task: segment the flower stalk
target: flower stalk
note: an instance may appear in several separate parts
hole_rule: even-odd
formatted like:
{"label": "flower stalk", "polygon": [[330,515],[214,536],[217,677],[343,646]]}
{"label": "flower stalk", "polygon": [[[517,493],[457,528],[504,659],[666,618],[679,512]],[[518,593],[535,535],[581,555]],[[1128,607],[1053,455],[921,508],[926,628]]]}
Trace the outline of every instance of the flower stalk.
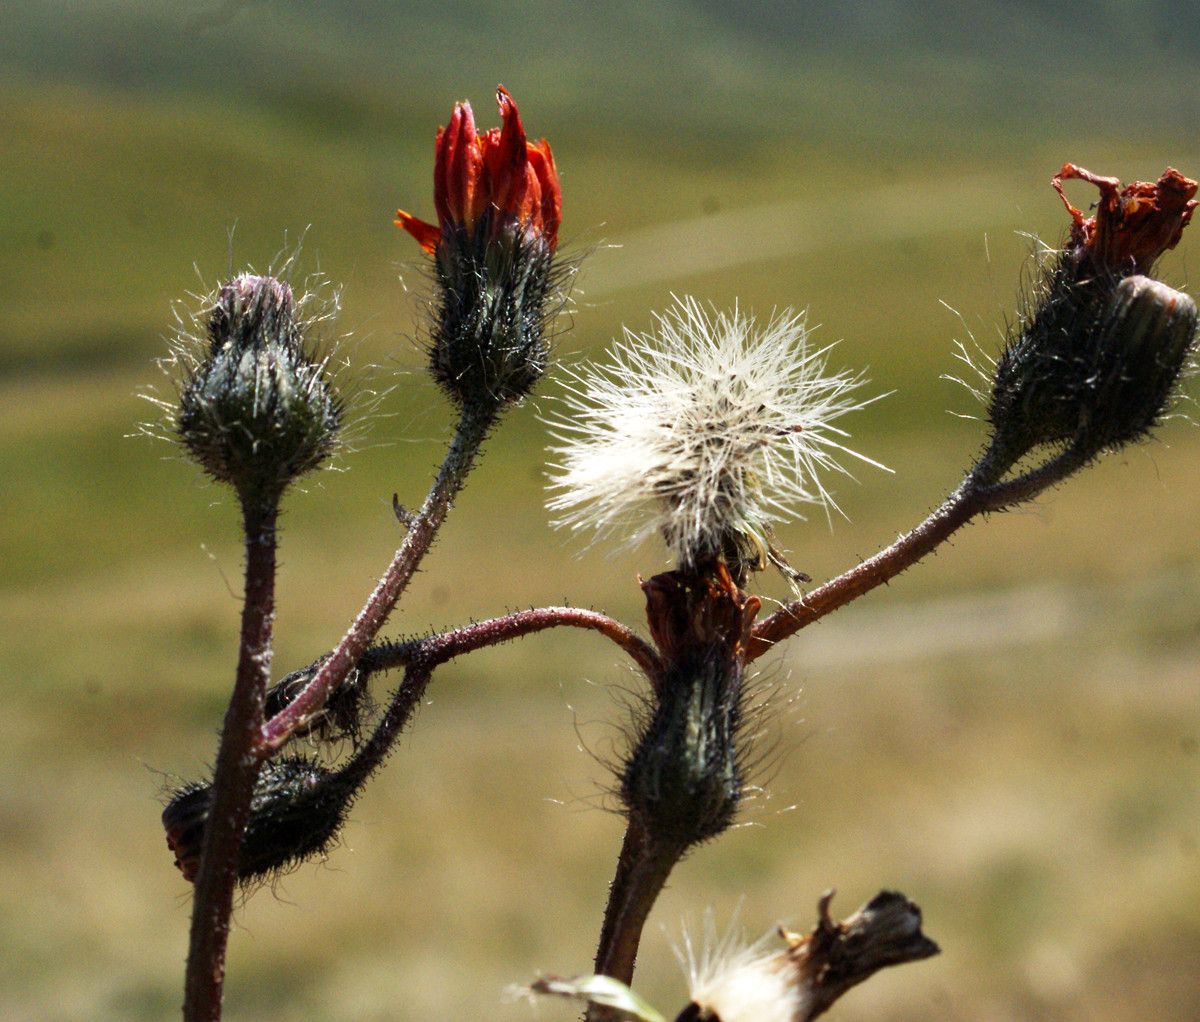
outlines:
{"label": "flower stalk", "polygon": [[238,658],[234,684],[225,716],[211,788],[211,809],[194,864],[176,850],[176,859],[184,870],[196,869],[191,930],[185,985],[184,1017],[190,1022],[212,1022],[220,1017],[226,951],[234,891],[238,881],[240,849],[261,764],[260,734],[271,666],[278,513],[282,495],[297,478],[323,464],[335,449],[342,421],[342,405],[327,375],[328,364],[310,349],[304,332],[313,323],[300,315],[306,299],[297,301],[290,285],[274,277],[245,273],[220,286],[209,309],[202,337],[182,331],[173,363],[184,368],[172,426],[185,451],[215,480],[234,489],[241,507],[246,563]]}
{"label": "flower stalk", "polygon": [[[620,792],[628,823],[604,915],[595,961],[596,972],[627,984],[631,981],[646,919],[676,864],[694,847],[721,834],[735,819],[741,799],[748,746],[742,733],[745,714],[743,678],[752,624],[761,601],[740,591],[723,562],[714,562],[705,568],[664,573],[643,583],[650,629],[664,667],[622,772]],[[596,1004],[588,1010],[592,1022],[613,1017],[609,1009]]]}
{"label": "flower stalk", "polygon": [[598,632],[622,649],[653,685],[658,685],[663,669],[662,659],[652,645],[627,626],[597,611],[568,607],[546,607],[517,612],[425,638],[374,646],[365,653],[360,662],[361,669],[372,672],[406,666],[419,660],[436,665],[473,651],[497,645],[555,627],[572,627]]}
{"label": "flower stalk", "polygon": [[236,678],[224,722],[213,779],[212,807],[204,834],[193,896],[193,908],[185,982],[184,1022],[215,1022],[220,1019],[226,952],[234,893],[237,885],[239,852],[256,780],[262,765],[259,744],[264,699],[270,679],[276,562],[277,506],[248,506],[243,510],[246,554],[244,597]]}
{"label": "flower stalk", "polygon": [[274,717],[263,725],[258,751],[261,756],[269,755],[287,743],[294,731],[322,710],[330,694],[349,676],[386,621],[420,564],[463,486],[494,420],[464,410],[446,456],[428,495],[408,530],[389,567],[337,646],[320,666],[312,680]]}

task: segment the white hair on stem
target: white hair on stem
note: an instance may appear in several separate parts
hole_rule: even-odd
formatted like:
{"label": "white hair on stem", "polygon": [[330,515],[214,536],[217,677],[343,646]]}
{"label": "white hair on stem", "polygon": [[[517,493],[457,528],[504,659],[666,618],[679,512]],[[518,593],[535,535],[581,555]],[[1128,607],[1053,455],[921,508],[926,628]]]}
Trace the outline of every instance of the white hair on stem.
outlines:
{"label": "white hair on stem", "polygon": [[729,540],[766,550],[772,524],[800,516],[797,508],[808,503],[841,512],[821,477],[829,471],[849,475],[837,459],[844,454],[881,468],[885,467],[845,446],[846,433],[832,424],[837,419],[874,401],[855,398],[862,375],[827,370],[828,348],[811,348],[803,314],[785,309],[760,328],[754,317],[738,310],[719,312],[690,297],[676,297],[674,306],[655,317],[656,329],[639,335],[626,329],[607,364],[586,363],[566,371],[564,409],[548,420],[553,432],[550,509],[559,515],[555,525],[623,538],[629,547],[660,531],[677,561],[684,566],[721,553]]}

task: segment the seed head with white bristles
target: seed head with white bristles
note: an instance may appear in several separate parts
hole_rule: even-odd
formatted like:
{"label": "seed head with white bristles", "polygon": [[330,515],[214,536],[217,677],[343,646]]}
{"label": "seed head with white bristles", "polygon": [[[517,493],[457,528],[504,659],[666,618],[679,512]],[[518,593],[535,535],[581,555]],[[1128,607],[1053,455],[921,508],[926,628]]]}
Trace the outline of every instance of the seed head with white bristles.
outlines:
{"label": "seed head with white bristles", "polygon": [[626,537],[630,546],[660,531],[681,568],[719,557],[765,566],[773,524],[795,517],[804,503],[839,511],[821,476],[828,471],[846,473],[837,456],[844,454],[877,465],[844,445],[846,435],[833,421],[871,402],[856,397],[861,375],[827,371],[827,348],[811,348],[803,314],[784,310],[760,327],[755,318],[736,309],[721,313],[685,296],[656,318],[656,329],[640,335],[626,330],[607,364],[588,363],[569,372],[563,410],[550,420],[556,440],[549,507],[559,514],[558,526]]}

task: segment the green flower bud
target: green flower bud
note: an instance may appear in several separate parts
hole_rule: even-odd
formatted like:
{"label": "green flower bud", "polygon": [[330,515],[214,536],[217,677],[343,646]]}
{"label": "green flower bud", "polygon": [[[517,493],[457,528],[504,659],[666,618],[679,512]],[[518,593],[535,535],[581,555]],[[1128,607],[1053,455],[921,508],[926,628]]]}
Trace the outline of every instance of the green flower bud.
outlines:
{"label": "green flower bud", "polygon": [[430,368],[435,380],[459,407],[492,412],[527,395],[545,371],[550,357],[544,329],[561,300],[553,249],[541,235],[517,230],[505,231],[495,240],[483,229],[472,234],[462,227],[448,226],[435,259],[436,301],[429,346]]}
{"label": "green flower bud", "polygon": [[175,425],[177,435],[193,458],[215,479],[233,485],[243,500],[274,501],[294,478],[319,466],[334,450],[342,420],[343,406],[327,378],[325,361],[315,359],[307,349],[291,286],[272,277],[244,274],[221,286],[208,320],[205,350],[197,354],[181,387]]}
{"label": "green flower bud", "polygon": [[1073,279],[1070,267],[1060,266],[1048,281],[1041,304],[1000,358],[988,414],[995,431],[994,447],[1003,451],[1012,462],[1041,445],[1071,447],[1087,459],[1144,438],[1166,411],[1195,339],[1197,313],[1192,298],[1150,278],[1136,275],[1117,281],[1100,277]]}
{"label": "green flower bud", "polygon": [[722,833],[734,821],[741,801],[749,743],[745,728],[744,651],[760,601],[738,590],[722,566],[708,574],[677,571],[661,574],[643,583],[651,632],[667,667],[644,717],[622,771],[620,794],[627,812],[653,841],[682,851]]}
{"label": "green flower bud", "polygon": [[1196,338],[1197,308],[1193,298],[1158,281],[1141,275],[1125,278],[1117,288],[1102,326],[1100,339],[1101,367],[1095,382],[1092,418],[1085,431],[1085,441],[1092,449],[1115,449],[1145,437],[1169,408],[1175,388],[1189,360]]}
{"label": "green flower bud", "polygon": [[[1072,219],[1068,241],[1037,280],[998,364],[988,411],[994,434],[984,465],[992,475],[1001,474],[1036,447],[1048,445],[1071,450],[1084,461],[1145,437],[1165,411],[1194,341],[1196,313],[1191,299],[1147,277],[1157,259],[1179,241],[1196,208],[1197,183],[1169,167],[1156,182],[1135,182],[1123,188],[1116,178],[1102,177],[1068,162],[1051,181]],[[1076,178],[1093,184],[1101,191],[1094,216],[1087,217],[1067,200],[1061,183]]]}

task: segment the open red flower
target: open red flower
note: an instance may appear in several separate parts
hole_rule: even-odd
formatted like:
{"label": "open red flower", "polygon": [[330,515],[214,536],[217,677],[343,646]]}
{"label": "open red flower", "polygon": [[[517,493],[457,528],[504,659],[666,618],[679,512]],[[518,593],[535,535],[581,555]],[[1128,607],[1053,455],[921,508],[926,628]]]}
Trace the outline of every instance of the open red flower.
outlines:
{"label": "open red flower", "polygon": [[[1073,220],[1069,247],[1082,256],[1087,256],[1098,269],[1146,274],[1160,255],[1177,244],[1196,207],[1197,182],[1187,178],[1172,168],[1167,168],[1157,182],[1135,182],[1122,189],[1118,178],[1099,176],[1068,162],[1053,178],[1052,182]],[[1085,180],[1100,189],[1100,198],[1093,216],[1088,218],[1068,201],[1063,191],[1062,182],[1069,179]]]}
{"label": "open red flower", "polygon": [[472,238],[483,223],[489,242],[516,228],[542,238],[552,252],[556,247],[561,214],[561,191],[552,153],[548,141],[528,142],[514,99],[501,85],[496,93],[503,126],[477,135],[472,109],[468,101],[456,104],[448,125],[438,130],[435,146],[434,202],[438,223],[433,225],[398,209],[395,224],[410,233],[428,253],[434,254],[448,229],[463,228]]}

